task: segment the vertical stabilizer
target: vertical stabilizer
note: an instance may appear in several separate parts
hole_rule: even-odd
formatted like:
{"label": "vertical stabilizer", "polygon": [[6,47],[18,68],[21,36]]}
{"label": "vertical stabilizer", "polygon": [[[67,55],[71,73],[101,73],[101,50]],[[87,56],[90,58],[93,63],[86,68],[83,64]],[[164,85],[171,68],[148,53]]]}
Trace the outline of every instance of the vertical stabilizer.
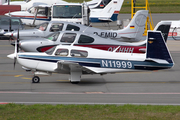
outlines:
{"label": "vertical stabilizer", "polygon": [[171,22],[169,21],[160,21],[156,26],[153,31],[161,31],[162,34],[166,43],[168,36],[171,24]]}
{"label": "vertical stabilizer", "polygon": [[[156,31],[148,31],[148,35],[147,48],[146,57],[147,59],[155,61],[159,63],[167,63],[165,64],[173,63],[173,61],[168,49],[165,42],[163,37],[161,33],[162,32]],[[167,62],[162,62],[165,61]]]}
{"label": "vertical stabilizer", "polygon": [[139,41],[143,39],[141,39],[142,37],[144,32],[145,24],[148,14],[148,10],[140,10],[138,11],[137,11],[135,15],[126,28],[123,29],[123,33],[122,36],[121,34],[122,38],[127,38],[127,41],[129,38],[129,41]]}
{"label": "vertical stabilizer", "polygon": [[116,21],[120,10],[124,1],[125,0],[100,0],[99,3],[93,6],[89,6],[90,10],[91,8],[90,21],[93,22],[107,22]]}

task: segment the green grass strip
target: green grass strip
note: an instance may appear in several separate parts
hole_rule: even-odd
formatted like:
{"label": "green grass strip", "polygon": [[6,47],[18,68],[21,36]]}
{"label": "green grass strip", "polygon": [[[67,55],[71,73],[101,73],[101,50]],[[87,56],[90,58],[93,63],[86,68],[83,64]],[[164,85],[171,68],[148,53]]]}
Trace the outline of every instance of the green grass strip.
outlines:
{"label": "green grass strip", "polygon": [[40,104],[30,105],[10,104],[6,104],[8,105],[0,105],[0,120],[33,120],[57,120],[61,119],[66,120],[64,119],[73,120],[77,119],[80,120],[109,120],[114,119],[112,120],[121,119],[128,119],[149,120],[167,120],[171,119],[172,120],[176,120],[180,118],[180,106],[173,106],[167,105],[169,106],[148,105],[128,105],[130,104],[124,105],[47,105],[45,104],[43,105]]}

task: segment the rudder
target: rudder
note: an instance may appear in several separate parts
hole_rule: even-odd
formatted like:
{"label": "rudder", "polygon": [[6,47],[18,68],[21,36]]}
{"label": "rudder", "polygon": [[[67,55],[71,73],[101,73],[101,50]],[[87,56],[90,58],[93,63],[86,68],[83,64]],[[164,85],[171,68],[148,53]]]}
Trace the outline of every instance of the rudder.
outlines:
{"label": "rudder", "polygon": [[165,42],[163,37],[162,36],[161,32],[155,31],[148,31],[148,38],[147,45],[146,49],[147,47],[146,58],[148,59],[161,60],[165,60],[169,63],[173,63],[173,61],[168,49]]}

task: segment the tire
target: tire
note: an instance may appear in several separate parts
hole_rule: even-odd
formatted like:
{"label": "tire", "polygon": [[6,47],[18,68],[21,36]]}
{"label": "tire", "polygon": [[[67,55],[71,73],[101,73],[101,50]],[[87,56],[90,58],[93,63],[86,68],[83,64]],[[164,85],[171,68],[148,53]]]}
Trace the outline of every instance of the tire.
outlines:
{"label": "tire", "polygon": [[70,83],[74,84],[78,84],[80,82],[78,81],[75,81]]}
{"label": "tire", "polygon": [[32,79],[32,83],[39,83],[40,82],[40,78],[38,76],[34,76]]}

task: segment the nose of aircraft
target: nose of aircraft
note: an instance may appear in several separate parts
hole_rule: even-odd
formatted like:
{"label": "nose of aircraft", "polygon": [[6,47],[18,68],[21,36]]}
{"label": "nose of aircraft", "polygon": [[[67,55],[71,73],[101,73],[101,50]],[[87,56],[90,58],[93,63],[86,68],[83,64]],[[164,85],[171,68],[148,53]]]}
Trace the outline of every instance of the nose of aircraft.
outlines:
{"label": "nose of aircraft", "polygon": [[34,42],[28,41],[24,40],[26,41],[22,40],[19,42],[19,46],[21,49],[22,50],[25,52],[37,52],[36,48],[37,44],[37,43],[35,40]]}
{"label": "nose of aircraft", "polygon": [[16,57],[15,53],[7,55],[8,58],[13,59]]}
{"label": "nose of aircraft", "polygon": [[3,35],[5,36],[13,36],[13,33],[12,32],[8,32]]}

